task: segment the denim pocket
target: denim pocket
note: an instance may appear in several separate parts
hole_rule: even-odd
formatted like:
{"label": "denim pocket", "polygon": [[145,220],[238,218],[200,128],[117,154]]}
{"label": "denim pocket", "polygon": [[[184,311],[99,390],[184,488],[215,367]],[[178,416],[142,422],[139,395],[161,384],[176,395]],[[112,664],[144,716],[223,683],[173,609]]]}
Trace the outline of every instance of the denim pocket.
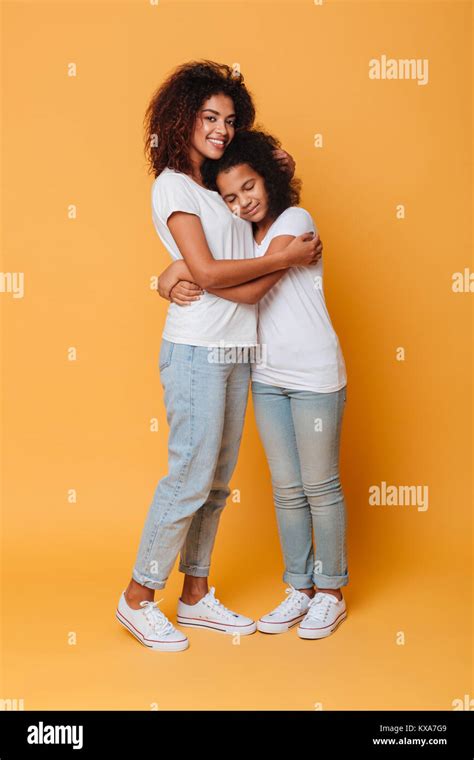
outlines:
{"label": "denim pocket", "polygon": [[161,345],[159,359],[159,370],[161,371],[168,367],[171,362],[174,345],[175,344],[164,339],[163,338]]}

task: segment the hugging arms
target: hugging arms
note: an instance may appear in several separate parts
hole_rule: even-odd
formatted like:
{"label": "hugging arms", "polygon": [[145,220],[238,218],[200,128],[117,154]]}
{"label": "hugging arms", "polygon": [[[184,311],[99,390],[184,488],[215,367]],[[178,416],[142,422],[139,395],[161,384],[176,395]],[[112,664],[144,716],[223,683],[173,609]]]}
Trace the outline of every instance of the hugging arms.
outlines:
{"label": "hugging arms", "polygon": [[158,291],[161,297],[183,306],[191,303],[199,298],[204,290],[228,300],[242,303],[255,304],[278,282],[290,266],[314,264],[320,258],[323,247],[319,237],[313,238],[312,233],[306,233],[296,237],[282,235],[272,241],[265,255],[260,258],[224,261],[215,261],[210,253],[199,218],[185,213],[175,213],[169,219],[170,230],[184,259],[175,261],[159,275]]}

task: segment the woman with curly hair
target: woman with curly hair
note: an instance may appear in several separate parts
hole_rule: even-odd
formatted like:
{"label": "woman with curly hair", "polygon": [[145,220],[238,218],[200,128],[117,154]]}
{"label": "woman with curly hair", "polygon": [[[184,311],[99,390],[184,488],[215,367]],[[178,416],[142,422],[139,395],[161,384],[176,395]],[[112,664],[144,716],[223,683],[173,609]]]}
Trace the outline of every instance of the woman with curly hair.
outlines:
{"label": "woman with curly hair", "polygon": [[[339,474],[339,453],[342,419],[346,401],[347,376],[343,355],[326,307],[322,279],[323,269],[321,260],[313,265],[278,271],[268,276],[275,286],[270,290],[260,280],[221,289],[211,288],[209,292],[238,303],[258,304],[258,340],[266,350],[266,361],[252,365],[252,388],[255,416],[270,468],[279,534],[285,562],[286,597],[277,607],[257,621],[258,630],[268,633],[280,633],[299,623],[297,633],[303,639],[317,639],[330,635],[347,616],[345,601],[340,588],[348,583],[346,548],[346,507]],[[288,244],[303,231],[316,228],[309,212],[299,206],[300,183],[279,170],[274,154],[279,141],[262,131],[240,132],[220,160],[203,162],[202,175],[207,187],[219,191],[223,199],[238,217],[252,223],[256,258],[271,258],[279,247]],[[162,278],[174,303],[184,305],[189,297],[189,288],[199,283],[183,263],[170,266]],[[316,558],[313,551],[313,532],[316,542]]]}
{"label": "woman with curly hair", "polygon": [[[234,302],[195,286],[194,299],[184,310],[172,302],[169,307],[160,350],[159,365],[169,427],[168,474],[158,483],[146,520],[130,582],[120,596],[115,617],[144,645],[154,650],[181,651],[189,646],[188,638],[173,626],[154,600],[155,589],[163,589],[180,551],[179,570],[185,574],[182,594],[178,602],[178,623],[230,633],[250,634],[256,630],[256,622],[225,607],[207,585],[211,556],[220,516],[230,492],[228,484],[236,463],[246,408],[250,378],[249,349],[257,344],[255,304]],[[232,214],[218,192],[205,188],[200,170],[205,159],[220,159],[238,131],[253,126],[255,108],[241,76],[228,66],[207,61],[185,63],[170,75],[153,96],[146,113],[146,155],[155,178],[151,193],[153,220],[157,233],[173,259],[185,262],[193,279],[205,288],[226,288],[260,278],[264,284],[271,273],[314,262],[322,249],[309,230],[265,259],[254,259],[251,224]],[[232,360],[216,361],[210,350],[221,345],[233,350]],[[291,157],[279,151],[274,158],[291,167]]]}

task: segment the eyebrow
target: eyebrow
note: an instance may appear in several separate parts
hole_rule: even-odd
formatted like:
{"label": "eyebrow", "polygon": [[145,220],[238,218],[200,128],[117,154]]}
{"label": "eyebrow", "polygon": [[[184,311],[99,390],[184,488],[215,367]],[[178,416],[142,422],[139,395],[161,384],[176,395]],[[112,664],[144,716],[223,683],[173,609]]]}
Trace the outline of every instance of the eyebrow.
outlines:
{"label": "eyebrow", "polygon": [[[217,115],[220,115],[219,112],[213,109],[208,108],[206,109],[202,109],[203,113],[205,111],[209,111]],[[228,115],[227,118],[236,116],[235,115],[235,113],[232,113]]]}

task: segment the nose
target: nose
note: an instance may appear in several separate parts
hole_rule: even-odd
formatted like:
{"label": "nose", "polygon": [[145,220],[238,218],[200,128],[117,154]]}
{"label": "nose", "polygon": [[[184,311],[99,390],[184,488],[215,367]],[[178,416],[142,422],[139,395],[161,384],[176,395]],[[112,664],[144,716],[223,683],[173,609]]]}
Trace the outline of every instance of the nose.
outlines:
{"label": "nose", "polygon": [[223,122],[218,122],[215,127],[215,131],[223,135],[227,135],[228,131],[227,123]]}

